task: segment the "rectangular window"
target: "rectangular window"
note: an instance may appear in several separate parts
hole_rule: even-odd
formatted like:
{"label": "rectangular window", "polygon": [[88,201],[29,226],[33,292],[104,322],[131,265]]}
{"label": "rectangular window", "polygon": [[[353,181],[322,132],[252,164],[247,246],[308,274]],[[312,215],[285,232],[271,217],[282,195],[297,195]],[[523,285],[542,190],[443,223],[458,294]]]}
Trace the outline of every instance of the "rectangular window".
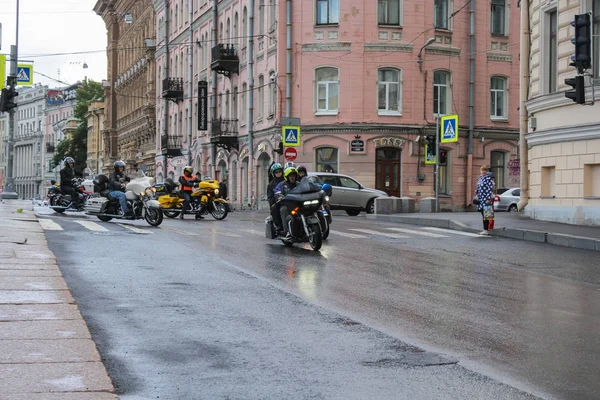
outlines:
{"label": "rectangular window", "polygon": [[330,24],[339,24],[339,0],[317,0],[317,11],[316,9],[317,17],[317,25]]}
{"label": "rectangular window", "polygon": [[401,113],[401,99],[400,71],[395,69],[380,69],[378,72],[378,114],[392,114],[397,115]]}
{"label": "rectangular window", "polygon": [[378,0],[378,25],[402,25],[402,0]]}
{"label": "rectangular window", "polygon": [[600,198],[600,164],[585,164],[584,167],[584,197],[589,197]]}
{"label": "rectangular window", "polygon": [[500,151],[492,151],[491,154],[491,164],[490,162],[491,171],[494,175],[495,180],[496,184],[496,188],[501,188],[505,187],[505,153]]}
{"label": "rectangular window", "polygon": [[242,100],[241,119],[242,123],[245,123],[246,121],[247,101],[246,103],[247,95],[247,86],[245,82],[242,87],[242,94],[241,92]]}
{"label": "rectangular window", "polygon": [[506,104],[507,100],[506,87],[506,78],[500,77],[491,77],[490,97],[490,117],[493,119],[506,119],[507,115],[507,108]]}
{"label": "rectangular window", "polygon": [[557,29],[557,10],[547,13],[548,31],[548,36],[549,40],[548,45],[547,60],[546,58],[548,75],[547,77],[548,93],[553,93],[557,91],[557,74],[558,52]]}
{"label": "rectangular window", "polygon": [[259,120],[263,119],[264,115],[264,100],[265,102],[264,93],[264,77],[265,76],[261,75],[258,80],[258,114],[257,116]]}
{"label": "rectangular window", "polygon": [[449,114],[450,109],[449,105],[450,91],[449,84],[450,86],[450,78],[449,73],[442,71],[434,71],[434,91],[433,95],[434,107],[434,115],[444,115]]}
{"label": "rectangular window", "polygon": [[333,114],[337,113],[339,105],[339,74],[336,68],[327,67],[323,68],[316,69],[316,104],[317,114]]}
{"label": "rectangular window", "polygon": [[507,32],[506,27],[506,0],[491,0],[491,11],[490,15],[491,21],[491,33],[495,35],[506,35]]}
{"label": "rectangular window", "polygon": [[337,173],[338,161],[338,149],[330,147],[324,147],[316,150],[316,172],[326,172]]}
{"label": "rectangular window", "polygon": [[546,167],[542,167],[541,172],[541,197],[555,197],[555,166],[548,166]]}
{"label": "rectangular window", "polygon": [[449,4],[450,0],[434,0],[434,24],[435,28],[444,29],[449,29]]}

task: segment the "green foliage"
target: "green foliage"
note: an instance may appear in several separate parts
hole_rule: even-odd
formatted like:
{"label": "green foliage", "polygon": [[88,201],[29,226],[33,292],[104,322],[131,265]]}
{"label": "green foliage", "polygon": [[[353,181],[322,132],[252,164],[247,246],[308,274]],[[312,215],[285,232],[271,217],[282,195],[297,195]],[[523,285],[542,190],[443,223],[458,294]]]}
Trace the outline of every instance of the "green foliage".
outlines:
{"label": "green foliage", "polygon": [[71,138],[67,138],[60,142],[55,150],[55,154],[53,160],[55,166],[63,167],[62,162],[66,156],[71,156],[75,161],[75,170],[76,174],[81,175],[86,167],[87,155],[87,132],[88,128],[85,116],[88,110],[89,105],[94,101],[103,101],[104,97],[104,91],[100,82],[88,80],[83,82],[83,86],[77,90],[77,98],[74,110],[74,117],[80,121],[76,131],[72,134]]}

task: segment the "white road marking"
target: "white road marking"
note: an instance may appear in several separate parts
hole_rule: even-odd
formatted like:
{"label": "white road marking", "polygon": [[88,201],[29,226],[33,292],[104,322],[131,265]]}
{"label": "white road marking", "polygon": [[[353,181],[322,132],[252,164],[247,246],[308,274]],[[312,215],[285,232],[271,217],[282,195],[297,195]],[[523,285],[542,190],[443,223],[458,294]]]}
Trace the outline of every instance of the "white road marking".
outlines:
{"label": "white road marking", "polygon": [[60,225],[53,221],[49,219],[39,219],[40,224],[44,230],[53,230],[57,231],[59,230],[63,230],[63,229]]}
{"label": "white road marking", "polygon": [[238,230],[252,234],[259,236],[264,237],[265,233],[263,231],[262,233],[258,231],[251,229],[238,229]]}
{"label": "white road marking", "polygon": [[169,227],[163,226],[161,224],[160,228],[163,229],[171,231],[182,235],[189,236],[199,236],[199,234],[182,230],[177,229]]}
{"label": "white road marking", "polygon": [[87,229],[91,231],[100,232],[108,232],[109,230],[102,226],[94,222],[90,221],[74,221]]}
{"label": "white road marking", "polygon": [[368,234],[372,235],[376,235],[388,237],[393,238],[408,238],[409,236],[400,235],[391,233],[382,232],[366,229],[348,229],[350,230]]}
{"label": "white road marking", "polygon": [[132,231],[139,234],[154,234],[154,232],[149,230],[141,229],[137,227],[131,225],[123,224],[116,224],[124,228]]}
{"label": "white road marking", "polygon": [[241,237],[243,236],[239,235],[232,233],[226,232],[222,232],[216,229],[212,228],[210,231],[216,234],[225,236],[230,237]]}
{"label": "white road marking", "polygon": [[430,237],[434,238],[438,238],[449,237],[444,235],[427,232],[425,232],[414,230],[403,228],[384,228],[386,229],[404,233],[417,235]]}
{"label": "white road marking", "polygon": [[348,233],[339,231],[333,230],[330,229],[330,233],[338,235],[345,237],[352,238],[367,238],[367,236],[355,234]]}
{"label": "white road marking", "polygon": [[423,229],[441,232],[452,234],[465,236],[472,237],[489,237],[489,236],[472,233],[459,231],[440,228],[432,227],[426,227],[428,228],[423,228]]}

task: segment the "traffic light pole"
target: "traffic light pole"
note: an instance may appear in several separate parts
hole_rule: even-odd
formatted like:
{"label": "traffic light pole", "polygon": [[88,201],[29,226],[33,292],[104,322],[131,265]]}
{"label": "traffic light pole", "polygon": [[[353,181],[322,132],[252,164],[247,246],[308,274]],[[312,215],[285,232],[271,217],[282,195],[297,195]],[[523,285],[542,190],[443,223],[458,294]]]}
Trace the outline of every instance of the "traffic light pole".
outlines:
{"label": "traffic light pole", "polygon": [[438,213],[439,211],[439,152],[439,147],[440,137],[439,130],[440,132],[439,125],[439,121],[440,117],[439,112],[436,116],[435,141],[435,212]]}
{"label": "traffic light pole", "polygon": [[[15,190],[14,185],[13,172],[14,136],[15,114],[15,108],[11,108],[9,111],[9,123],[7,147],[8,152],[6,174],[7,174],[6,183],[3,188],[2,194],[0,195],[2,199],[18,199],[18,195]],[[16,0],[16,45],[11,46],[11,61],[10,74],[7,80],[7,85],[10,91],[15,92],[17,76],[18,52],[19,26],[19,0]]]}

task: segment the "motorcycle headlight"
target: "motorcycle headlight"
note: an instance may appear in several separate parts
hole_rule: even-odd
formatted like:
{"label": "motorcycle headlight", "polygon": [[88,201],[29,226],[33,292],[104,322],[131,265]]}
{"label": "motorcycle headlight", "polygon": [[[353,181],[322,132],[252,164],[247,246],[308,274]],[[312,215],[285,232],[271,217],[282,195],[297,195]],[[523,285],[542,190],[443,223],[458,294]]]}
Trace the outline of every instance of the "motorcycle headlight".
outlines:
{"label": "motorcycle headlight", "polygon": [[215,189],[214,192],[217,196],[219,193],[219,189]]}
{"label": "motorcycle headlight", "polygon": [[330,199],[329,196],[325,196],[324,199],[325,202],[329,202]]}

